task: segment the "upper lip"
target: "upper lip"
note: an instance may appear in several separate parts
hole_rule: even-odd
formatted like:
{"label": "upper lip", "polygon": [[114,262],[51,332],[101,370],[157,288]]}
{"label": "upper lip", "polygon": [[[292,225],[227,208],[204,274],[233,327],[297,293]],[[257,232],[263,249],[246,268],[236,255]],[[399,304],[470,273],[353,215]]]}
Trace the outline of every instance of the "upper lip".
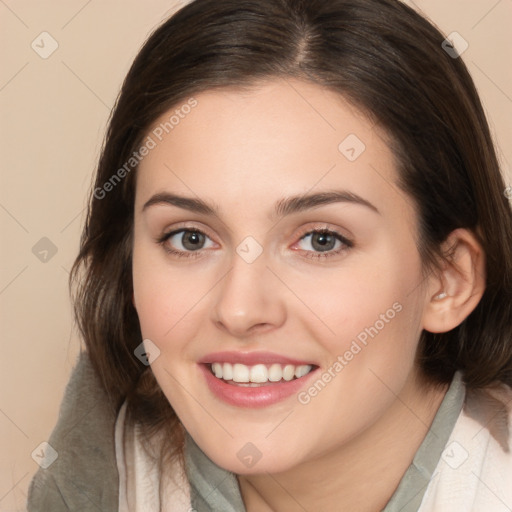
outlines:
{"label": "upper lip", "polygon": [[246,352],[228,351],[210,353],[198,361],[199,363],[208,364],[216,362],[223,363],[225,362],[233,364],[240,363],[248,366],[255,365],[260,363],[265,364],[287,364],[297,366],[310,364],[316,366],[315,364],[310,361],[303,361],[274,353],[261,351]]}

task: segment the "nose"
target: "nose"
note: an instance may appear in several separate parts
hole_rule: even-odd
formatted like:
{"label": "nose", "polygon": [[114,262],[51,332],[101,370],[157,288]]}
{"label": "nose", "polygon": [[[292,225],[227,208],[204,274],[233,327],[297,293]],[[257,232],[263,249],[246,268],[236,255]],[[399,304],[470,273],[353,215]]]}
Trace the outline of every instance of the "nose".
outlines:
{"label": "nose", "polygon": [[213,321],[217,327],[238,338],[248,337],[256,333],[263,333],[282,326],[286,319],[286,310],[283,298],[283,285],[267,267],[267,261],[263,253],[254,262],[248,263],[234,253],[232,267],[216,289],[215,304],[212,311]]}

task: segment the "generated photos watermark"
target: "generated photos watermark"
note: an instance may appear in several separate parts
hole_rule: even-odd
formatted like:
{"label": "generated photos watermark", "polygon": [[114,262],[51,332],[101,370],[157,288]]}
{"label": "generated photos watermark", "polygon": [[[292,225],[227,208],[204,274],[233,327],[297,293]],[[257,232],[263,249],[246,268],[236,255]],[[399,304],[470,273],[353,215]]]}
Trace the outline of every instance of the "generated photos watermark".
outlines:
{"label": "generated photos watermark", "polygon": [[100,187],[96,187],[93,193],[94,197],[99,200],[103,199],[134,169],[139,165],[142,161],[164,138],[168,134],[190,113],[192,109],[198,105],[198,101],[192,96],[187,102],[174,110],[167,120],[162,122],[151,131],[145,138],[138,150],[133,152],[131,157]]}
{"label": "generated photos watermark", "polygon": [[349,348],[342,354],[338,355],[336,359],[330,367],[326,369],[314,383],[306,390],[300,392],[297,397],[300,404],[306,405],[324,389],[328,383],[332,381],[364,348],[368,346],[369,341],[374,338],[394,319],[396,315],[402,311],[403,307],[401,303],[396,302],[384,313],[379,315],[379,318],[369,327],[365,327],[352,341]]}

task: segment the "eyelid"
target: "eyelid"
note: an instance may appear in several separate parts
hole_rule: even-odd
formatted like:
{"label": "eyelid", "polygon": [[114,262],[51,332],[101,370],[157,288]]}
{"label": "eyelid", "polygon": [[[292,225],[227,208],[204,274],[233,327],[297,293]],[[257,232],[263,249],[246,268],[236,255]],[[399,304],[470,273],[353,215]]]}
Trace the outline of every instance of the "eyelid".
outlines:
{"label": "eyelid", "polygon": [[323,223],[313,223],[299,229],[298,233],[293,236],[299,240],[303,239],[307,235],[312,233],[321,232],[325,232],[330,233],[337,236],[342,241],[348,245],[353,246],[354,244],[352,235],[344,234],[340,228],[332,226],[327,223]]}
{"label": "eyelid", "polygon": [[157,236],[156,240],[161,242],[166,240],[172,236],[182,231],[189,231],[198,232],[204,235],[210,239],[210,240],[215,241],[208,229],[194,225],[185,222],[183,223],[179,223],[171,229],[163,230],[162,234]]}

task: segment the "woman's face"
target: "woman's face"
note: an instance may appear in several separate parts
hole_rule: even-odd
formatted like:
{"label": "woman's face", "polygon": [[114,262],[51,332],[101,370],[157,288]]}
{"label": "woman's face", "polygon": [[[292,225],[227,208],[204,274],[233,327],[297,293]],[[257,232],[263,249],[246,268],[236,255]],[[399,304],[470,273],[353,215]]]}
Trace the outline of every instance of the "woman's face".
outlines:
{"label": "woman's face", "polygon": [[319,86],[295,80],[274,80],[247,92],[224,89],[200,94],[188,103],[194,108],[177,106],[159,119],[148,133],[153,141],[137,172],[133,258],[134,300],[156,379],[188,432],[215,463],[238,474],[284,471],[349,445],[363,432],[385,420],[396,406],[397,398],[414,389],[416,373],[414,359],[427,300],[416,241],[417,218],[412,201],[397,187],[397,167],[381,130],[337,95]]}

